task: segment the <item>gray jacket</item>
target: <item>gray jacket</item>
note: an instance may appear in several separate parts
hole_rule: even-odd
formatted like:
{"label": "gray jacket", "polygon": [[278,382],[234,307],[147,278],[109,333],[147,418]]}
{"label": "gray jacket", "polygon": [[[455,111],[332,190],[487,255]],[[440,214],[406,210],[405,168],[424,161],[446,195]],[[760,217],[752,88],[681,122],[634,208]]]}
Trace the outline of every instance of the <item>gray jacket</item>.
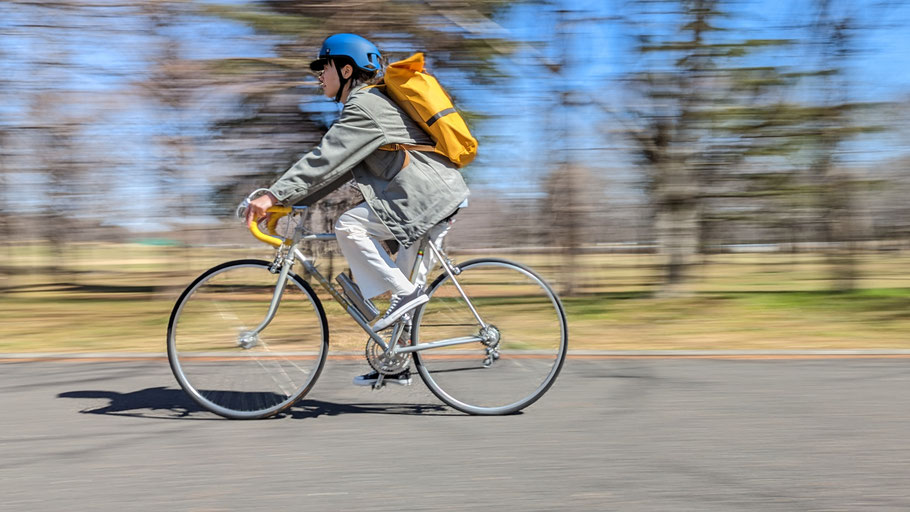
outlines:
{"label": "gray jacket", "polygon": [[396,104],[377,89],[359,86],[352,91],[339,118],[330,128],[317,147],[305,155],[287,171],[269,190],[283,204],[313,203],[353,177],[366,202],[402,245],[408,248],[431,227],[449,216],[469,195],[468,189],[458,169],[445,156],[421,151],[409,151],[409,163],[404,167],[407,152],[378,150],[380,146],[397,143],[423,145],[433,143],[427,134],[408,117]]}

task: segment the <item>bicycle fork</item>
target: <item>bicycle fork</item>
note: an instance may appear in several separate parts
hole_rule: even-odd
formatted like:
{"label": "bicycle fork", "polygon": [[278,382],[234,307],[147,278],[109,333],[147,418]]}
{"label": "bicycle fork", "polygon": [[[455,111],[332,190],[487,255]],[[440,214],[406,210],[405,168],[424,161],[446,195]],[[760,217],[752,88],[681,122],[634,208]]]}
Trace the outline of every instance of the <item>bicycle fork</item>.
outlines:
{"label": "bicycle fork", "polygon": [[276,313],[284,292],[290,270],[293,264],[293,258],[282,258],[279,256],[270,268],[274,268],[280,264],[279,274],[265,318],[260,323],[257,327],[249,331],[241,332],[238,338],[238,346],[244,349],[251,349],[259,344],[259,334],[270,324]]}

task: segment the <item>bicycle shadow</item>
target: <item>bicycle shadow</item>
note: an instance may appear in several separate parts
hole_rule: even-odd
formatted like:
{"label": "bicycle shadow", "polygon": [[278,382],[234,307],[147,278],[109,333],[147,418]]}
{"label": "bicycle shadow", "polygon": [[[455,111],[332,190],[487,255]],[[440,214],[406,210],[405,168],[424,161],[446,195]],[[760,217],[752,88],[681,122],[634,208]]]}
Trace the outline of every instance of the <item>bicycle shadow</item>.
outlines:
{"label": "bicycle shadow", "polygon": [[289,416],[294,419],[301,419],[316,418],[320,416],[337,416],[347,414],[376,414],[399,415],[430,416],[444,416],[457,415],[454,411],[442,405],[422,404],[374,403],[359,404],[355,403],[338,403],[304,399],[277,417]]}
{"label": "bicycle shadow", "polygon": [[[202,408],[181,389],[162,387],[155,387],[132,392],[122,393],[113,391],[95,390],[70,391],[58,394],[56,398],[91,399],[108,400],[107,405],[80,410],[80,414],[90,414],[132,417],[148,419],[193,420],[220,420],[224,419]],[[381,414],[404,415],[458,415],[454,411],[442,405],[424,404],[374,403],[338,403],[319,400],[303,399],[289,409],[273,418],[309,419],[324,416],[338,416],[348,414]]]}
{"label": "bicycle shadow", "polygon": [[217,418],[213,416],[208,417],[202,414],[206,411],[198,405],[182,390],[163,387],[155,387],[132,392],[122,393],[113,391],[95,390],[70,391],[58,394],[56,398],[91,399],[107,400],[107,405],[79,410],[83,414],[91,414],[161,419],[191,419],[200,420]]}

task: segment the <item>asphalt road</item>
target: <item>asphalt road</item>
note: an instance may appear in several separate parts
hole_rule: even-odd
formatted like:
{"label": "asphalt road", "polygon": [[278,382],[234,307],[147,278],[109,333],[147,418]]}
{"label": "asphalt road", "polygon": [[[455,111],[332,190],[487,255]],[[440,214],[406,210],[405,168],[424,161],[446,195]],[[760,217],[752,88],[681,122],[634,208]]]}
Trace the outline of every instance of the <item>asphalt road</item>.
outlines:
{"label": "asphalt road", "polygon": [[910,358],[727,360],[703,359],[571,359],[550,393],[521,414],[507,417],[469,417],[442,406],[419,381],[409,388],[391,387],[376,392],[349,384],[365,364],[330,360],[317,386],[303,402],[279,419],[242,422],[225,420],[198,409],[177,386],[164,361],[0,363],[0,510],[23,511],[66,510],[434,510],[803,511],[910,510]]}

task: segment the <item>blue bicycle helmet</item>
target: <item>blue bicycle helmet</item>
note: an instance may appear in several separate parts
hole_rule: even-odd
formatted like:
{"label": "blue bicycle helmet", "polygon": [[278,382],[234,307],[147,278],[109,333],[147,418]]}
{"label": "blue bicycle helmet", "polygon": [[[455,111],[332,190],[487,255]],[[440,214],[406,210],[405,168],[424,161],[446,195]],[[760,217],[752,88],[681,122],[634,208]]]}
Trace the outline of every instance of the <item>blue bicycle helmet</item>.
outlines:
{"label": "blue bicycle helmet", "polygon": [[[381,55],[377,47],[370,41],[358,35],[347,33],[338,33],[325,39],[319,52],[317,59],[310,64],[311,71],[322,71],[329,59],[341,59],[345,64],[350,63],[362,73],[372,76],[381,68]],[[335,98],[335,102],[340,102],[344,88],[351,77],[345,78],[341,70],[344,64],[336,64],[336,70],[339,78],[340,86]]]}
{"label": "blue bicycle helmet", "polygon": [[379,71],[381,55],[377,47],[370,41],[356,34],[344,33],[338,33],[325,39],[319,52],[317,60],[313,61],[310,65],[311,70],[316,71],[323,70],[328,59],[334,57],[349,57],[357,68],[369,73]]}

